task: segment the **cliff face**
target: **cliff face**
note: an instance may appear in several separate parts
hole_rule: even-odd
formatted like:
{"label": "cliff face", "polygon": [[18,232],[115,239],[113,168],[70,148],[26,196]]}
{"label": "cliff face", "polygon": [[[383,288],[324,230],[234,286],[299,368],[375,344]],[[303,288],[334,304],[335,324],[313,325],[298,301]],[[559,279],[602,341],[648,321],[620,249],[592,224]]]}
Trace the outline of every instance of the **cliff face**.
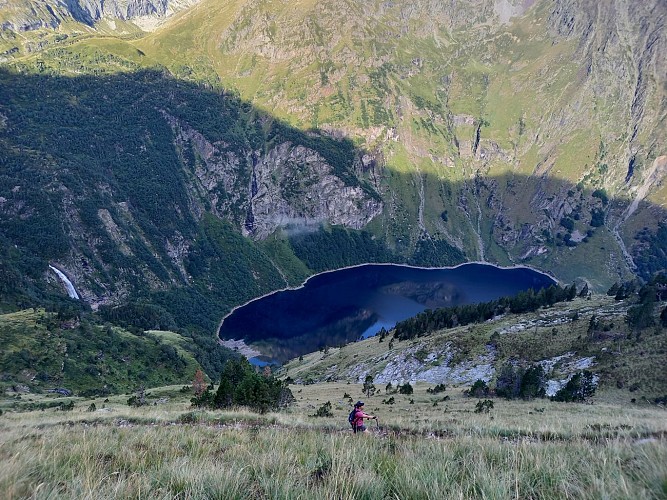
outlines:
{"label": "cliff face", "polygon": [[12,6],[7,1],[0,5],[0,12],[3,16],[2,29],[21,32],[33,31],[41,29],[55,29],[65,22],[72,21],[92,27],[98,22],[103,19],[131,21],[143,18],[153,18],[157,21],[162,20],[176,12],[195,4],[200,0],[58,0],[54,2],[47,2],[43,0],[12,0]]}
{"label": "cliff face", "polygon": [[[220,218],[227,218],[247,236],[262,240],[279,229],[294,230],[310,226],[313,231],[324,222],[354,229],[361,229],[382,212],[383,204],[377,199],[372,197],[359,186],[348,186],[334,174],[332,166],[316,151],[290,142],[283,142],[266,151],[248,151],[242,156],[232,151],[223,143],[213,144],[191,126],[169,115],[164,114],[175,134],[175,145],[181,153],[191,147],[199,161],[192,165],[194,172],[190,186],[191,199],[204,198]],[[193,215],[198,218],[204,210],[203,206],[196,206]],[[182,156],[182,160],[187,166],[187,159]]]}

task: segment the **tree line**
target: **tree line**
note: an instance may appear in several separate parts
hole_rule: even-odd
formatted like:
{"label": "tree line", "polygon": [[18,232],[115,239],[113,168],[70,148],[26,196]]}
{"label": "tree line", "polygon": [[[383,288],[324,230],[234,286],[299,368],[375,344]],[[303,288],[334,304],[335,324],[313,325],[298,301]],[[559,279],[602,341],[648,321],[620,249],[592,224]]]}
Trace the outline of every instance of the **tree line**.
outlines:
{"label": "tree line", "polygon": [[394,339],[405,340],[427,335],[435,331],[454,327],[483,322],[510,311],[516,314],[534,311],[542,307],[547,307],[559,302],[574,300],[577,294],[576,286],[574,284],[568,287],[561,287],[557,285],[552,285],[537,291],[530,289],[509,297],[503,297],[492,301],[475,304],[461,305],[425,311],[412,318],[397,323],[394,329]]}

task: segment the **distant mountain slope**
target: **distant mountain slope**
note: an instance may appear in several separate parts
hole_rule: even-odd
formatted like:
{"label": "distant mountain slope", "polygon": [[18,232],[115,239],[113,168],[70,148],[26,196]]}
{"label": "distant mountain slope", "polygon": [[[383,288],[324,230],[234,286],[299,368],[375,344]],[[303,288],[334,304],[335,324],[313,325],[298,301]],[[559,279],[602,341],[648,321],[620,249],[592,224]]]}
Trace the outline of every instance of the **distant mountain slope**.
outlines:
{"label": "distant mountain slope", "polygon": [[[552,246],[558,233],[573,235],[566,243],[574,246],[589,228],[561,229],[562,218],[584,219],[582,212],[604,211],[608,241],[603,245],[619,258],[590,272],[606,281],[635,270],[644,248],[635,244],[634,235],[646,226],[654,235],[664,216],[647,207],[665,205],[666,140],[664,122],[667,108],[666,75],[660,56],[667,48],[664,2],[644,2],[635,8],[624,2],[458,2],[454,4],[427,2],[329,2],[265,3],[259,2],[205,3],[174,23],[138,42],[144,52],[187,78],[203,79],[211,66],[223,85],[300,127],[316,127],[360,140],[371,154],[367,158],[386,167],[374,180],[386,203],[382,222],[372,227],[398,249],[415,247],[419,242],[444,239],[474,258],[508,263],[520,261],[548,268],[570,279],[585,274],[572,271],[571,258]],[[620,204],[603,207],[590,198],[578,196],[582,189],[603,190]],[[209,37],[195,35],[202,26]]]}
{"label": "distant mountain slope", "polygon": [[[375,259],[438,266],[470,260],[525,264],[549,271],[564,281],[586,280],[596,289],[667,267],[666,152],[667,77],[661,55],[667,52],[665,2],[469,0],[460,2],[242,1],[202,0],[148,34],[123,20],[159,16],[178,4],[164,2],[58,3],[51,13],[42,2],[2,4],[0,115],[0,243],[3,302],[30,306],[63,291],[47,263],[58,263],[92,306],[121,303],[140,297],[166,306],[179,323],[211,333],[226,310],[248,299],[286,285],[296,285],[313,271]],[[7,21],[21,9],[39,21],[32,30]],[[77,7],[88,12],[94,23],[74,14]]]}
{"label": "distant mountain slope", "polygon": [[[4,128],[0,137],[3,146],[0,197],[0,248],[6,256],[7,293],[19,297],[30,290],[18,278],[27,274],[38,281],[50,280],[52,292],[61,286],[45,262],[61,262],[83,299],[94,306],[152,293],[154,299],[170,302],[169,308],[180,309],[174,294],[181,288],[196,301],[211,296],[205,320],[194,305],[183,307],[198,325],[213,330],[223,313],[234,305],[287,284],[297,285],[310,273],[286,246],[255,243],[240,233],[265,237],[287,223],[294,228],[326,222],[360,229],[382,210],[382,202],[371,186],[354,174],[361,165],[358,153],[350,142],[298,131],[230,96],[175,80],[155,71],[135,72],[126,59],[108,57],[105,69],[125,68],[122,73],[91,77],[69,78],[0,70]],[[86,64],[75,57],[63,64]]]}
{"label": "distant mountain slope", "polygon": [[72,28],[73,21],[93,28],[100,21],[107,21],[104,27],[116,28],[114,20],[131,21],[144,28],[155,26],[168,17],[179,11],[196,4],[199,0],[60,0],[49,2],[45,0],[12,0],[0,3],[0,18],[2,30],[9,30],[17,32],[26,32],[38,30],[45,28],[55,29],[68,26]]}

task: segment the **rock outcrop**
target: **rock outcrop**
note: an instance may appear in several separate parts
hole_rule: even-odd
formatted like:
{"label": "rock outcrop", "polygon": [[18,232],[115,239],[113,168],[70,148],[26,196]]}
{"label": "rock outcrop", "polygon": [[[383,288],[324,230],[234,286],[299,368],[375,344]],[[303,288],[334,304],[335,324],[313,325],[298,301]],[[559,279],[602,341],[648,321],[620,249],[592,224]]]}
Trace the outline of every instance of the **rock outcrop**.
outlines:
{"label": "rock outcrop", "polygon": [[166,113],[162,113],[173,129],[177,149],[183,151],[190,147],[200,160],[188,166],[188,158],[182,157],[182,162],[194,172],[190,187],[193,215],[198,218],[203,211],[202,196],[209,202],[215,214],[229,220],[247,236],[262,240],[278,229],[295,231],[310,227],[315,231],[323,222],[360,230],[382,211],[384,204],[357,186],[349,186],[334,174],[334,169],[317,151],[289,142],[282,142],[265,153],[258,151],[247,151],[241,154],[224,143],[213,144],[191,126]]}
{"label": "rock outcrop", "polygon": [[[33,1],[17,0],[10,10],[6,9],[9,14],[8,19],[0,27],[4,30],[23,32],[36,30],[45,28],[52,29],[58,28],[64,21],[71,20],[93,27],[98,22],[103,19],[112,20],[116,19],[129,21],[148,18],[160,20],[197,3],[201,0],[58,0],[52,3],[41,0]],[[2,5],[0,2],[0,10],[5,10]]]}

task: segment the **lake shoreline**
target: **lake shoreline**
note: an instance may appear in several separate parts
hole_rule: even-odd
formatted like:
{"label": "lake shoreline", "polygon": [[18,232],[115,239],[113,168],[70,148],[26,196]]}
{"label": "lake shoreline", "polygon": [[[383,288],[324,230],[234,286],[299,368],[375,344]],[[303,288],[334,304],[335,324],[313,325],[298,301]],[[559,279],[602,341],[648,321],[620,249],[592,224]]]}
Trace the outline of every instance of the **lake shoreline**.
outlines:
{"label": "lake shoreline", "polygon": [[[226,342],[243,342],[243,339],[230,339],[224,340],[220,338],[220,331],[225,320],[237,310],[254,302],[281,292],[299,290],[304,288],[311,279],[324,275],[350,269],[353,269],[368,266],[375,266],[400,267],[412,269],[427,270],[452,270],[469,265],[482,265],[492,267],[503,270],[520,269],[526,269],[545,276],[553,281],[557,286],[560,282],[558,279],[546,272],[524,265],[516,265],[504,267],[496,264],[482,261],[469,261],[452,266],[438,267],[433,267],[417,266],[406,264],[368,262],[320,272],[309,276],[301,285],[293,287],[286,287],[269,292],[263,295],[249,300],[244,303],[234,307],[221,320],[216,331],[216,337],[219,344],[224,346]],[[250,349],[250,346],[246,346]]]}

